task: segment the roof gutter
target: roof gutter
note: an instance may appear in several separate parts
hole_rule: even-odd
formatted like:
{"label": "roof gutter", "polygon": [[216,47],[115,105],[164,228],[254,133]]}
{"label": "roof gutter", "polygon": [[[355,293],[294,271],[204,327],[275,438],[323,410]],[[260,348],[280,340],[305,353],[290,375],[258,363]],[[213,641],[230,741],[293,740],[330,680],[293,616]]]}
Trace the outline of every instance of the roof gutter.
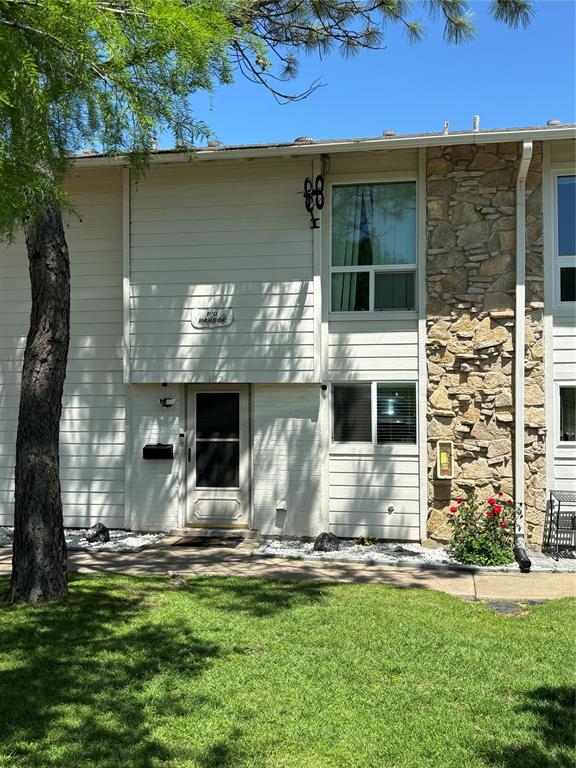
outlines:
{"label": "roof gutter", "polygon": [[522,149],[516,184],[516,292],[515,315],[515,374],[514,387],[515,419],[514,452],[514,495],[518,511],[515,522],[515,540],[514,553],[522,572],[530,572],[531,563],[525,549],[524,507],[525,499],[524,445],[525,430],[524,395],[525,385],[525,326],[526,286],[525,274],[526,256],[526,180],[533,151],[533,140],[523,140]]}
{"label": "roof gutter", "polygon": [[[510,130],[498,130],[482,132],[464,132],[445,135],[441,134],[360,139],[319,142],[304,144],[287,144],[253,147],[244,147],[212,149],[198,149],[194,154],[194,160],[253,159],[271,157],[302,156],[315,156],[346,152],[375,151],[417,148],[431,146],[447,146],[465,144],[482,144],[542,140],[576,139],[576,128],[572,125],[563,127]],[[127,165],[127,159],[122,156],[109,157],[101,155],[75,157],[76,166],[80,168]],[[175,151],[159,151],[150,155],[150,164],[178,163],[190,160],[190,154]]]}

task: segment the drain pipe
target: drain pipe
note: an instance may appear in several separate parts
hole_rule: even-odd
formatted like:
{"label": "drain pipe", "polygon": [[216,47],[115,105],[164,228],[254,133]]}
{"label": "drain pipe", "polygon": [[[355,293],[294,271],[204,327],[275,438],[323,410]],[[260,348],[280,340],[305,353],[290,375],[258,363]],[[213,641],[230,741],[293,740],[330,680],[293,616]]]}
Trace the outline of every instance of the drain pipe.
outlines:
{"label": "drain pipe", "polygon": [[531,562],[527,555],[525,547],[524,508],[525,499],[524,452],[525,424],[524,412],[525,356],[525,309],[526,301],[525,280],[526,246],[526,179],[533,151],[532,141],[523,141],[516,186],[516,281],[515,326],[515,376],[514,391],[515,413],[515,431],[514,482],[515,499],[519,512],[516,516],[515,525],[514,554],[521,572],[530,572]]}

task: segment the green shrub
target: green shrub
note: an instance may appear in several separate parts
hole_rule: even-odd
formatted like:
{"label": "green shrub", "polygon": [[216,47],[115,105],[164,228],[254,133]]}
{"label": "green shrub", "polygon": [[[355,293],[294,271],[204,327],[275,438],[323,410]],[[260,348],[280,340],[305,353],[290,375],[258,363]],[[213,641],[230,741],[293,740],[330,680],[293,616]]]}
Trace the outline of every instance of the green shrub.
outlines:
{"label": "green shrub", "polygon": [[514,528],[517,509],[513,501],[504,498],[504,494],[500,491],[485,502],[480,502],[475,491],[471,491],[465,499],[457,499],[456,504],[450,507],[449,522],[453,530],[451,550],[456,559],[462,563],[485,566],[503,565],[513,561]]}

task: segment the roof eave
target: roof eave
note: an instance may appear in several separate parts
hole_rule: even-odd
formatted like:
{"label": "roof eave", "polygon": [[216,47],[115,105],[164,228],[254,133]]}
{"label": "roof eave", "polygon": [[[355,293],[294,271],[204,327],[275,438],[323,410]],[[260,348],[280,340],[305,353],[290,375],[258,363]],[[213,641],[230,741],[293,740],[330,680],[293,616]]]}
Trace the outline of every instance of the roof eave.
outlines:
{"label": "roof eave", "polygon": [[[576,125],[548,128],[505,130],[462,133],[347,140],[339,141],[273,145],[259,147],[206,149],[198,149],[193,156],[199,160],[252,159],[279,156],[304,156],[364,151],[373,151],[467,144],[484,144],[530,140],[549,140],[576,139]],[[80,167],[127,165],[127,159],[122,156],[87,155],[76,157],[74,162]],[[176,163],[189,160],[190,155],[184,152],[170,151],[162,151],[150,154],[150,164]]]}

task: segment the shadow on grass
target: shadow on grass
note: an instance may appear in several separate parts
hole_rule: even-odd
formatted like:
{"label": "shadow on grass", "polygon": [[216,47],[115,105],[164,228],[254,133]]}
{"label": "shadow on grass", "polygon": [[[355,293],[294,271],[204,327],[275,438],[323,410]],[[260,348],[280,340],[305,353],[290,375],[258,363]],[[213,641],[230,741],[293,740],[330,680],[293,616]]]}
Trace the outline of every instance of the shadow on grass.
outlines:
{"label": "shadow on grass", "polygon": [[[217,719],[221,705],[217,692],[191,694],[182,692],[184,687],[216,663],[244,650],[196,636],[193,609],[166,613],[152,610],[172,587],[194,603],[209,602],[214,609],[240,612],[262,618],[303,603],[318,602],[323,594],[318,584],[257,582],[247,579],[225,581],[203,578],[170,583],[164,579],[111,579],[71,575],[69,596],[64,600],[39,606],[0,607],[0,766],[14,768],[154,768],[184,763],[193,757],[198,768],[226,768],[242,764],[242,732],[237,726],[217,728],[212,742],[192,754],[185,733],[208,712]],[[176,720],[185,726],[177,739],[158,738],[159,729],[165,721],[169,730]]]}
{"label": "shadow on grass", "polygon": [[[145,610],[136,615],[143,602],[154,598],[154,584],[134,591],[127,583],[120,590],[117,584],[78,582],[72,577],[70,594],[66,600],[38,607],[5,608],[0,614],[0,649],[10,654],[0,673],[0,746],[4,757],[9,756],[9,765],[46,766],[67,766],[96,765],[100,767],[144,768],[168,763],[172,753],[153,736],[154,713],[178,715],[180,705],[169,689],[152,684],[159,673],[192,676],[199,676],[222,655],[218,645],[195,638],[186,622],[172,619],[166,624],[151,622]],[[153,703],[150,707],[150,687],[153,691]]]}
{"label": "shadow on grass", "polygon": [[291,609],[299,605],[320,603],[328,594],[331,585],[315,582],[293,581],[276,581],[246,578],[231,579],[224,582],[218,577],[193,577],[183,578],[179,577],[175,585],[192,594],[196,600],[209,603],[215,608],[236,613],[241,612],[259,618],[271,616],[280,611]]}
{"label": "shadow on grass", "polygon": [[528,742],[505,745],[491,745],[480,753],[486,765],[495,765],[502,768],[573,768],[576,763],[576,725],[575,721],[576,701],[576,689],[569,686],[552,687],[544,686],[535,689],[526,694],[525,700],[518,708],[519,712],[529,713],[538,721],[534,729],[534,738]]}
{"label": "shadow on grass", "polygon": [[222,739],[209,747],[200,757],[197,762],[199,768],[234,768],[239,765],[241,754],[234,746],[237,741],[239,741],[241,733],[238,729],[234,729],[226,741]]}

